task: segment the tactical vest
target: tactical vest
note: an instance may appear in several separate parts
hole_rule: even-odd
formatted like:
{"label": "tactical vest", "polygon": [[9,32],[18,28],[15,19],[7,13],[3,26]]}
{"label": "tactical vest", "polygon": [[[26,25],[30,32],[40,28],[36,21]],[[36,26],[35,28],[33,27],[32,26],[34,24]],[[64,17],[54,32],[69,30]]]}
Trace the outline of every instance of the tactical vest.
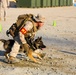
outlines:
{"label": "tactical vest", "polygon": [[[32,22],[33,26],[33,28],[25,34],[25,37],[27,37],[31,35],[32,36],[34,32],[38,31],[37,30],[36,26],[32,18],[34,16],[31,14],[25,14],[23,15],[19,15],[18,18],[17,23],[16,21],[17,26],[19,29],[19,30],[23,27],[25,26],[25,22],[28,21]],[[21,24],[21,25],[20,26],[20,24]]]}
{"label": "tactical vest", "polygon": [[19,15],[17,19],[16,23],[13,24],[9,29],[9,33],[10,35],[14,34],[14,36],[17,36],[19,31],[21,31],[19,30],[25,26],[25,22],[27,21],[31,21],[33,25],[33,28],[25,34],[25,37],[27,37],[31,34],[32,37],[32,34],[38,30],[37,27],[36,27],[34,22],[32,18],[34,16],[31,14],[22,14],[24,15]]}

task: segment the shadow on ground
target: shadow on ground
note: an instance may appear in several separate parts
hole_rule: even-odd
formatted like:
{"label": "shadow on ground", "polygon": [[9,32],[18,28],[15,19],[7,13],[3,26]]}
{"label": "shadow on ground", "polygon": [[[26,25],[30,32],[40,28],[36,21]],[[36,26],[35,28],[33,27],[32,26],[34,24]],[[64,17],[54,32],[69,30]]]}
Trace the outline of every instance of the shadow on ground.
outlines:
{"label": "shadow on ground", "polygon": [[0,56],[4,56],[4,52],[6,51],[1,51],[0,49]]}
{"label": "shadow on ground", "polygon": [[61,52],[69,54],[76,55],[76,53],[65,51],[61,50],[63,51],[59,51]]}

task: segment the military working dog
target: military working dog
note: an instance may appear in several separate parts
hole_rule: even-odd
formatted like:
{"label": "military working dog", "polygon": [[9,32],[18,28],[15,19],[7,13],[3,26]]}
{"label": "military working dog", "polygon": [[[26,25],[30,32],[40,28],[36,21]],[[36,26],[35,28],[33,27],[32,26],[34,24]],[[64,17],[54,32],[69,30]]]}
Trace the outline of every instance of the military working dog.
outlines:
{"label": "military working dog", "polygon": [[[43,42],[42,39],[42,37],[37,37],[39,38],[35,39],[32,43],[29,39],[28,45],[29,43],[30,49],[29,47],[28,57],[35,62],[39,63],[39,61],[37,61],[34,57],[34,55],[40,59],[43,59],[41,58],[45,55],[39,52],[39,50],[42,50],[43,48],[47,48],[46,47]],[[8,55],[11,51],[13,45],[15,41],[12,39],[7,40],[3,39],[0,39],[1,42],[3,42],[3,47],[5,50],[4,56],[5,56],[7,60],[8,58],[8,63],[9,61],[9,56]],[[25,51],[23,47],[21,44],[19,51],[21,51],[25,53],[26,53],[26,49]]]}

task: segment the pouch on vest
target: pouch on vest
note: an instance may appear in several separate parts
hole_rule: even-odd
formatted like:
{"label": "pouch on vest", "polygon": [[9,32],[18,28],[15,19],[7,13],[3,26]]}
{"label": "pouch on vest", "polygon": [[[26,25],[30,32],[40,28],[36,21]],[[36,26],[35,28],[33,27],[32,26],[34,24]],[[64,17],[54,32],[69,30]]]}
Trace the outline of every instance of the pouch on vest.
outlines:
{"label": "pouch on vest", "polygon": [[16,23],[15,23],[9,28],[10,29],[6,31],[6,35],[9,36],[9,33],[12,37],[16,37],[14,36],[18,35],[18,31]]}

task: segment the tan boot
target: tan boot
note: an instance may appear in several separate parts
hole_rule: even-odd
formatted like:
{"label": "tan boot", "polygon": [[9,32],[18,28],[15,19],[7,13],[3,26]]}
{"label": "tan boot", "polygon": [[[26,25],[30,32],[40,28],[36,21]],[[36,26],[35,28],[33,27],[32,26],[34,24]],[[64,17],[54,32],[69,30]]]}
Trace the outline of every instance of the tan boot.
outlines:
{"label": "tan boot", "polygon": [[19,60],[12,56],[9,56],[8,63],[12,64],[15,63],[19,62]]}

